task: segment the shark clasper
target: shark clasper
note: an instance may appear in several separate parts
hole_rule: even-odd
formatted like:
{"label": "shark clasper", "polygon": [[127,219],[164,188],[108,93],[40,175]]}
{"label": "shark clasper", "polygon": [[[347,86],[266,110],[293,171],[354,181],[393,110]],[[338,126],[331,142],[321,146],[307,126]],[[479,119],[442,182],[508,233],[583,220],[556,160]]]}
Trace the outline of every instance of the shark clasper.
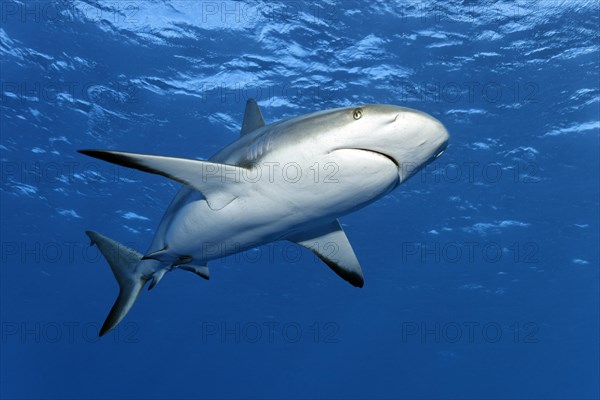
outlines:
{"label": "shark clasper", "polygon": [[109,263],[120,287],[120,293],[100,332],[101,336],[116,326],[128,313],[145,284],[150,280],[149,289],[153,288],[167,272],[178,269],[192,272],[204,278],[209,279],[208,261],[274,241],[287,240],[308,248],[344,280],[357,287],[363,287],[363,274],[358,260],[337,218],[363,207],[388,194],[422,167],[442,154],[449,139],[447,131],[439,121],[422,112],[393,105],[366,105],[321,111],[266,124],[256,102],[249,99],[246,107],[240,138],[205,161],[165,156],[98,150],[80,150],[83,154],[123,166],[161,175],[184,184],[168,208],[145,255],[140,254],[96,232],[86,232],[93,244],[97,245]]}

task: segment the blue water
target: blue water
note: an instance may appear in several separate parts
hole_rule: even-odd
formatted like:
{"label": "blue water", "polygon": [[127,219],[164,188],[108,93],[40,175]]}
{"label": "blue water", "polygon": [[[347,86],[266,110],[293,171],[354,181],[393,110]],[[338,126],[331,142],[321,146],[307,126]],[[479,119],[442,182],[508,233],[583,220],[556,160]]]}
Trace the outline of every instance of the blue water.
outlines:
{"label": "blue water", "polygon": [[[599,398],[599,139],[600,135],[599,8],[597,1],[332,2],[238,3],[178,1],[91,1],[22,2],[0,2],[1,104],[1,398]],[[450,146],[441,158],[380,201],[341,220],[365,272],[365,288],[352,288],[311,255],[283,242],[212,262],[210,282],[180,270],[170,274],[150,293],[144,291],[131,312],[116,330],[98,340],[97,333],[119,290],[108,266],[83,233],[91,228],[144,253],[164,211],[181,185],[164,178],[113,166],[75,153],[78,148],[100,148],[205,159],[238,137],[246,98],[256,97],[267,122],[318,110],[367,103],[397,104],[425,111],[443,122],[451,134]]]}

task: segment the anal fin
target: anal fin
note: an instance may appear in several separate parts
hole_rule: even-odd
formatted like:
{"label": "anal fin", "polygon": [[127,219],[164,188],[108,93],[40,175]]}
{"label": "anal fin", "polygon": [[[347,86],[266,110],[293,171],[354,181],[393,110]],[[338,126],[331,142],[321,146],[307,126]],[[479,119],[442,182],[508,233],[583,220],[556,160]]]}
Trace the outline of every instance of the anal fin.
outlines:
{"label": "anal fin", "polygon": [[201,277],[207,280],[211,279],[210,278],[209,268],[206,266],[199,266],[187,264],[186,265],[182,265],[177,268],[179,268],[186,271],[192,272]]}

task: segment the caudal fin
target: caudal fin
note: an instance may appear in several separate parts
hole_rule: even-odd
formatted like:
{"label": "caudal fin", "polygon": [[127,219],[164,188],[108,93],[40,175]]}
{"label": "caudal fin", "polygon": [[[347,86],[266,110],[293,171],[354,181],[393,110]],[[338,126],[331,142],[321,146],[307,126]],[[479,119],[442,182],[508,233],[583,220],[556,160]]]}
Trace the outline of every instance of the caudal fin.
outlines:
{"label": "caudal fin", "polygon": [[102,336],[115,327],[127,314],[132,307],[147,280],[142,274],[136,271],[136,267],[142,259],[142,255],[127,247],[94,231],[86,231],[86,233],[91,240],[92,244],[96,244],[108,262],[120,287],[120,291],[116,301],[108,315],[98,335]]}

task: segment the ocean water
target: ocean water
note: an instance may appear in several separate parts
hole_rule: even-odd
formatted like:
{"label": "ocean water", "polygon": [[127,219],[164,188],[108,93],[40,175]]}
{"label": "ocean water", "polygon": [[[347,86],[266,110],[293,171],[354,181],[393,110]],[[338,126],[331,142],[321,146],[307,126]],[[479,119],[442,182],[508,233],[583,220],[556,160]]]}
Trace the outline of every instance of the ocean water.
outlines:
{"label": "ocean water", "polygon": [[[0,6],[1,104],[1,308],[0,397],[5,398],[551,398],[599,398],[599,174],[600,92],[599,6],[597,1],[418,1],[232,2],[210,1],[1,1]],[[97,333],[119,290],[109,266],[83,233],[91,228],[144,253],[163,213],[181,185],[165,178],[114,166],[76,153],[81,148],[98,148],[205,159],[238,138],[246,99],[256,98],[268,123],[317,110],[368,103],[396,104],[425,111],[442,121],[452,136],[445,154],[382,200],[340,219],[366,274],[364,289],[352,288],[307,252],[283,241],[210,263],[211,280],[174,270],[150,293],[144,291],[130,313],[116,329],[100,339]]]}

